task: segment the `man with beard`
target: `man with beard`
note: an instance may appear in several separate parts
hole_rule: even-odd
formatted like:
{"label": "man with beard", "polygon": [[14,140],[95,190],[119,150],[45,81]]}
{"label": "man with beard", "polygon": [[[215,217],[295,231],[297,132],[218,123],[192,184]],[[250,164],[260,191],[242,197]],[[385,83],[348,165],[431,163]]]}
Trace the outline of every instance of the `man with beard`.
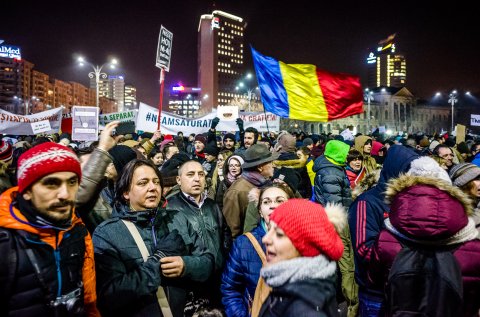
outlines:
{"label": "man with beard", "polygon": [[95,272],[92,240],[84,224],[74,212],[75,201],[81,177],[81,170],[79,160],[73,151],[62,145],[49,142],[45,142],[30,149],[20,156],[18,163],[18,187],[11,188],[0,196],[0,251],[2,255],[0,259],[0,289],[1,295],[0,316],[78,316],[82,315],[97,316],[96,299]]}

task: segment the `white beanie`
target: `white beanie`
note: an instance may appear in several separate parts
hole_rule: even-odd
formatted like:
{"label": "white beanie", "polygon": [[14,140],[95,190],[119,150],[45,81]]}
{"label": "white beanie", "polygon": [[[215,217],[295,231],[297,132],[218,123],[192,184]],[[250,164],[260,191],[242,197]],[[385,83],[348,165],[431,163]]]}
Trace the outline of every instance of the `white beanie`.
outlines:
{"label": "white beanie", "polygon": [[410,165],[410,169],[408,170],[407,174],[417,176],[421,176],[437,178],[445,181],[452,185],[452,182],[448,174],[435,160],[430,157],[426,156],[422,156],[412,161]]}

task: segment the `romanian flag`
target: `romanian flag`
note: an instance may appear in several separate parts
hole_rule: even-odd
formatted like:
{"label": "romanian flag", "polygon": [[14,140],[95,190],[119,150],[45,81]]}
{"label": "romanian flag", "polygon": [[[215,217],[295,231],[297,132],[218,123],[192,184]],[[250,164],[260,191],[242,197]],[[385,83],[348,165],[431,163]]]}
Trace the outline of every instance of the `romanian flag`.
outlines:
{"label": "romanian flag", "polygon": [[251,49],[258,82],[261,93],[263,105],[266,111],[273,113],[281,117],[316,122],[325,122],[358,114],[363,113],[363,94],[359,78],[350,74],[338,73],[331,73],[318,69],[315,65],[305,64],[286,64],[271,57],[265,56],[259,53],[252,47]]}

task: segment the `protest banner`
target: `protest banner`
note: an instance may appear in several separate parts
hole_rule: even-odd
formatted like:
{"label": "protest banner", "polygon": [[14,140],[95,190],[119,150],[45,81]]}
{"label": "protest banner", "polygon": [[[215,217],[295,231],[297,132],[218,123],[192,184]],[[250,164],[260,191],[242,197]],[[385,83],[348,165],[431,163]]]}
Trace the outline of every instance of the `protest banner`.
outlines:
{"label": "protest banner", "polygon": [[84,106],[73,106],[72,109],[72,140],[79,141],[98,141],[99,107]]}
{"label": "protest banner", "polygon": [[[186,118],[171,113],[163,112],[161,119],[161,132],[164,134],[175,134],[181,131],[185,134],[195,133],[196,134],[207,132],[211,125],[211,121],[216,117],[216,113],[212,113],[198,118]],[[271,113],[266,113],[260,112],[258,113],[240,113],[239,116],[244,122],[244,128],[252,127],[256,128],[259,132],[272,131],[280,131],[280,117]],[[157,128],[157,124],[159,119],[157,109],[140,102],[136,125],[137,130],[149,132],[154,132]],[[236,131],[238,128],[235,121],[220,121],[216,128],[217,131]],[[268,129],[265,121],[265,117],[268,121]]]}
{"label": "protest banner", "polygon": [[135,123],[138,110],[134,109],[135,110],[131,110],[120,112],[109,113],[101,114],[99,116],[99,125],[103,127],[104,126],[109,123],[113,121],[119,121],[124,122],[131,121]]}
{"label": "protest banner", "polygon": [[63,107],[57,108],[41,112],[29,115],[22,115],[14,114],[4,110],[0,110],[0,133],[6,134],[21,135],[33,135],[35,134],[33,130],[32,123],[41,121],[48,120],[50,125],[51,129],[50,131],[44,131],[44,133],[58,133],[61,123],[62,113]]}

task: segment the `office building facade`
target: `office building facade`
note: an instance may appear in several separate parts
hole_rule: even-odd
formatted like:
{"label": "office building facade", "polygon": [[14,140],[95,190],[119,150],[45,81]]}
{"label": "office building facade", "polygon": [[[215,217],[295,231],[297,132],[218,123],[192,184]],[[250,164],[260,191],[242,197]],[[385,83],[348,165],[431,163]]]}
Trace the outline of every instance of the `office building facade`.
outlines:
{"label": "office building facade", "polygon": [[395,42],[395,34],[394,34],[378,43],[376,50],[370,52],[367,58],[367,82],[368,88],[372,88],[384,86],[400,88],[406,86],[406,59],[404,55],[397,52],[397,48]]}
{"label": "office building facade", "polygon": [[209,14],[201,16],[198,29],[198,84],[201,89],[202,95],[200,96],[201,104],[198,115],[204,115],[210,112],[217,107],[229,104],[230,100],[239,94],[234,89],[244,74],[244,35],[245,23],[243,19],[237,16],[221,11],[216,10]]}

